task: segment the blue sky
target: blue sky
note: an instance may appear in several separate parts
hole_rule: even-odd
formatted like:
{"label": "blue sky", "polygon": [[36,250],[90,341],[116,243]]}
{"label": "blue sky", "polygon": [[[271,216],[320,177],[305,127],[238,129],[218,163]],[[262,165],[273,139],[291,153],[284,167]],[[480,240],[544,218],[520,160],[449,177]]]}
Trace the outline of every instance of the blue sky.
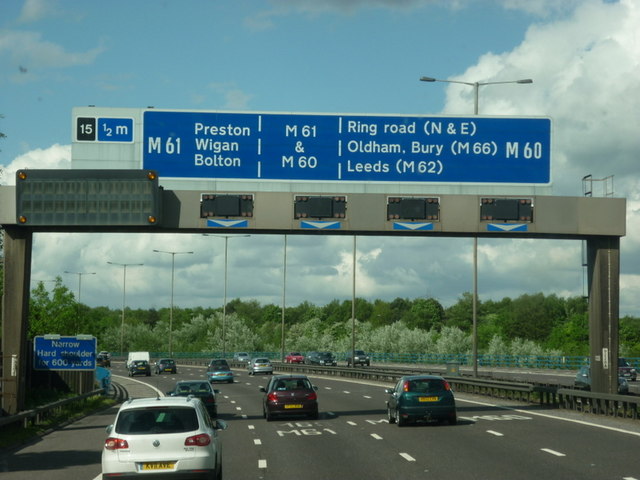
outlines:
{"label": "blue sky", "polygon": [[[116,0],[109,1],[5,0],[0,6],[0,129],[7,137],[0,142],[0,184],[11,184],[17,168],[70,168],[71,153],[71,108],[79,106],[290,112],[465,115],[473,113],[472,89],[461,85],[419,82],[421,76],[472,82],[533,78],[532,85],[499,85],[480,88],[480,113],[490,115],[543,116],[553,118],[553,194],[582,196],[582,176],[614,177],[614,196],[628,198],[627,236],[622,239],[621,314],[640,316],[640,169],[638,165],[640,112],[640,6],[636,0],[263,0],[204,1]],[[169,305],[170,259],[151,250],[193,250],[196,254],[177,257],[175,305],[222,305],[223,240],[199,236],[177,235],[144,236],[37,234],[34,240],[33,279],[47,281],[59,275],[76,292],[79,277],[63,271],[97,273],[82,278],[82,303],[120,308],[122,299],[122,271],[105,262],[145,263],[127,273],[127,306],[158,309]],[[371,299],[434,297],[447,306],[472,289],[472,239],[390,239],[381,237],[358,239],[357,295]],[[479,242],[479,293],[481,301],[541,292],[563,296],[581,295],[584,290],[580,242],[483,240]],[[318,304],[351,298],[351,238],[327,237],[295,237],[288,241],[287,304],[294,305],[306,300]],[[229,298],[256,299],[262,303],[281,303],[283,237],[254,236],[229,241]]]}

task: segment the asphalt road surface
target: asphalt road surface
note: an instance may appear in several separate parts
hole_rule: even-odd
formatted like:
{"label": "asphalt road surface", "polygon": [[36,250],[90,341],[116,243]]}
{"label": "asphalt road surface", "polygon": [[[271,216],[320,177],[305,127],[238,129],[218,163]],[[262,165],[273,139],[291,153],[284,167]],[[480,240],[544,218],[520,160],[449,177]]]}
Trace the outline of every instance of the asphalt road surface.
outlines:
{"label": "asphalt road surface", "polygon": [[[539,480],[592,479],[640,480],[640,424],[636,421],[602,418],[457,393],[458,425],[421,425],[401,427],[387,424],[384,387],[391,386],[378,383],[311,377],[317,387],[321,412],[318,420],[295,418],[267,422],[262,415],[260,386],[266,385],[268,376],[247,376],[245,371],[237,371],[236,383],[217,385],[219,417],[228,423],[228,429],[222,432],[224,478],[229,480],[277,479],[281,480],[374,479]],[[112,422],[116,412],[114,408],[49,433],[35,442],[0,457],[0,479],[7,480],[42,478],[49,480],[100,480],[100,459],[106,426]],[[171,390],[176,380],[205,378],[205,367],[179,367],[178,373],[128,378],[122,364],[113,364],[114,381],[124,385],[133,397],[150,396]]]}

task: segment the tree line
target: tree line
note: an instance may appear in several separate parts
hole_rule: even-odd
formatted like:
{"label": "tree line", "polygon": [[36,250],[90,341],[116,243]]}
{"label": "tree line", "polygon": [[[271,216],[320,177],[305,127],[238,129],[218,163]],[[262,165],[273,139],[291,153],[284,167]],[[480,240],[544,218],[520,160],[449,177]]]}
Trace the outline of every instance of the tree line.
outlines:
{"label": "tree line", "polygon": [[[233,299],[227,303],[225,317],[221,308],[174,308],[171,323],[169,308],[155,309],[126,309],[124,325],[121,310],[103,306],[91,307],[78,302],[59,276],[49,290],[42,281],[32,290],[30,298],[29,337],[51,333],[64,335],[91,334],[97,338],[99,349],[115,352],[137,350],[164,352],[169,350],[170,323],[173,352],[218,352],[227,351],[278,352],[282,347],[283,316],[281,306],[272,304],[262,305],[254,300]],[[447,309],[435,298],[397,298],[391,301],[355,299],[355,321],[351,320],[351,300],[335,300],[321,306],[306,302],[284,309],[284,349],[306,351],[314,350],[349,351],[355,334],[356,347],[378,353],[441,353],[445,354],[470,353],[472,346],[472,295],[466,291]],[[477,301],[478,353],[494,354],[589,355],[588,304],[584,297],[565,298],[537,293],[499,300]],[[620,356],[640,357],[640,318],[625,316],[620,319]]]}

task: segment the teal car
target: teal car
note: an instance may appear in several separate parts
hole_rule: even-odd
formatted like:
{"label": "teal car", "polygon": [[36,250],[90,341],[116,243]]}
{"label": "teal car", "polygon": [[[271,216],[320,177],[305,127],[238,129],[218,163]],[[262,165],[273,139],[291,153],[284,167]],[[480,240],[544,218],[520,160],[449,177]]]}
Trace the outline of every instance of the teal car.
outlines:
{"label": "teal car", "polygon": [[234,375],[228,363],[225,359],[214,359],[210,361],[206,374],[208,379],[210,383],[219,382],[234,383]]}
{"label": "teal car", "polygon": [[454,426],[457,422],[457,415],[454,395],[449,384],[443,377],[431,375],[402,376],[395,387],[384,390],[389,395],[386,402],[388,415],[388,423],[403,426],[411,422],[416,422],[420,421],[429,422],[435,421],[440,422],[446,422]]}

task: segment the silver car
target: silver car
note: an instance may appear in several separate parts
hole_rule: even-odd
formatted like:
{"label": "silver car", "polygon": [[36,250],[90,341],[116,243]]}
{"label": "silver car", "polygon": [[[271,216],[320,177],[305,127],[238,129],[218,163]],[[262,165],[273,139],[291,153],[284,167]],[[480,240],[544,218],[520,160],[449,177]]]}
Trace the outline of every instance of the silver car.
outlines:
{"label": "silver car", "polygon": [[253,358],[248,364],[248,374],[253,375],[261,373],[264,374],[273,374],[273,367],[270,360],[265,357],[259,357],[257,358]]}

